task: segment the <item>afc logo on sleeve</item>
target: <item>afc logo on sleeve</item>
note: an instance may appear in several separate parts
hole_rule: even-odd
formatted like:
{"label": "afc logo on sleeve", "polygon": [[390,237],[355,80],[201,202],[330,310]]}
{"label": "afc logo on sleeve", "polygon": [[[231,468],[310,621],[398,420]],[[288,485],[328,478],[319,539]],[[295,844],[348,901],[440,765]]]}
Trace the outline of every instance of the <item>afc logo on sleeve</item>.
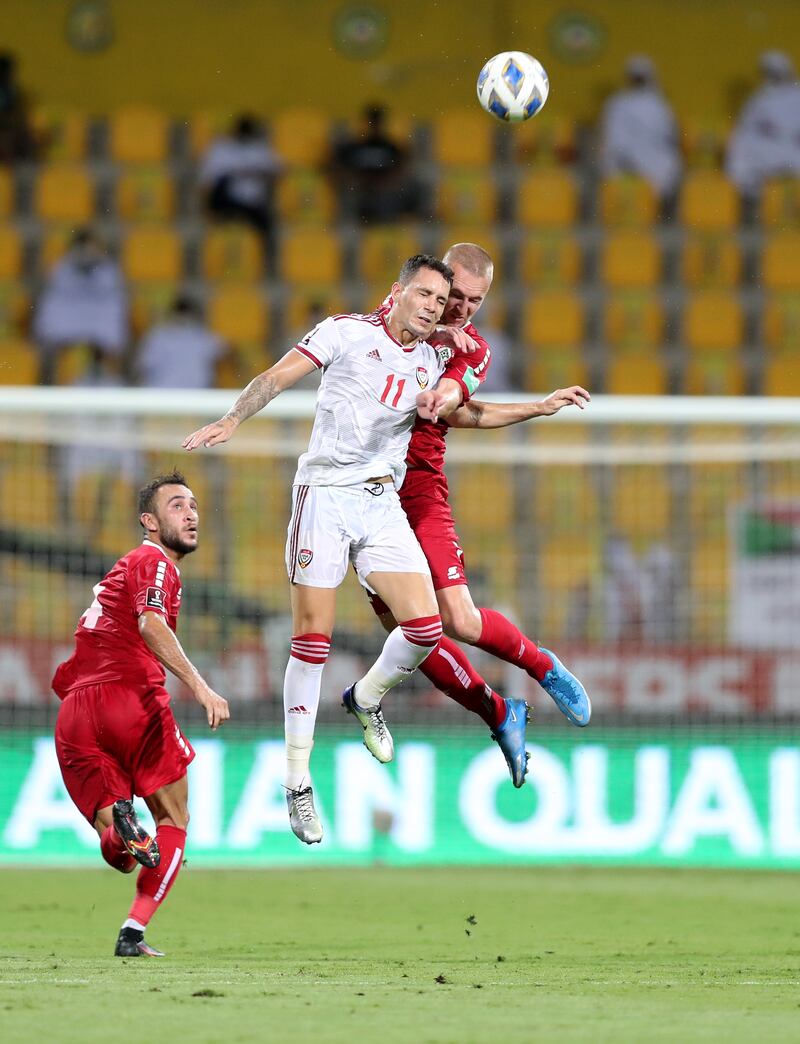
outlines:
{"label": "afc logo on sleeve", "polygon": [[162,588],[152,587],[148,587],[146,592],[145,605],[148,608],[156,609],[163,612],[165,609],[165,593]]}

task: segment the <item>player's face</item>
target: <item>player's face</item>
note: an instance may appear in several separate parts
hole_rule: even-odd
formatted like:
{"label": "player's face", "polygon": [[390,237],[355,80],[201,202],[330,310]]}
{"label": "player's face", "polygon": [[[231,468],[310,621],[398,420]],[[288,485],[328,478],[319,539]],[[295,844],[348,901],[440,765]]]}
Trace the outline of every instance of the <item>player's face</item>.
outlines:
{"label": "player's face", "polygon": [[448,282],[440,273],[428,268],[421,268],[406,286],[395,283],[392,290],[395,303],[396,316],[401,328],[406,331],[414,338],[427,338],[433,331],[440,319],[447,301],[449,286]]}
{"label": "player's face", "polygon": [[466,270],[459,262],[451,262],[450,266],[455,274],[442,319],[443,323],[450,326],[462,327],[469,323],[482,304],[491,286],[491,277],[485,277],[477,276]]}
{"label": "player's face", "polygon": [[198,524],[199,518],[196,500],[190,488],[180,485],[166,485],[158,488],[155,507],[153,514],[158,524],[158,538],[164,546],[183,555],[190,553],[196,549],[198,544]]}

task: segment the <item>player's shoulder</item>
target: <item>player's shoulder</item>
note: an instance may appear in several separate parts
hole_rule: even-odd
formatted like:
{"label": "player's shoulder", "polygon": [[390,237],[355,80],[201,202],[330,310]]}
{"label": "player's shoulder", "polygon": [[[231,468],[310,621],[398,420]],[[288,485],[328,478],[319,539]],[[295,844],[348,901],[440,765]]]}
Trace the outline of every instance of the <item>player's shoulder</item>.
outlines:
{"label": "player's shoulder", "polygon": [[380,314],[374,313],[344,313],[331,317],[336,332],[342,341],[346,343],[359,344],[366,340],[373,341],[376,336],[384,332],[384,325]]}
{"label": "player's shoulder", "polygon": [[146,539],[142,544],[135,548],[119,561],[129,568],[152,564],[157,571],[167,575],[173,573],[179,575],[179,571],[176,565],[159,545]]}

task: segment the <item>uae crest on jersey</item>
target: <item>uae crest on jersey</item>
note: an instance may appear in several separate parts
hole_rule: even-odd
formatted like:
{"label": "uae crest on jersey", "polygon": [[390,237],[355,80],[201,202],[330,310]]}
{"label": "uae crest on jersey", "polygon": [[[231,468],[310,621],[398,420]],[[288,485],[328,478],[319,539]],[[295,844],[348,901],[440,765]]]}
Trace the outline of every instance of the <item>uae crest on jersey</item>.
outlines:
{"label": "uae crest on jersey", "polygon": [[416,369],[416,377],[419,387],[423,390],[427,387],[429,380],[428,372],[426,368],[419,365]]}
{"label": "uae crest on jersey", "polygon": [[305,567],[313,560],[313,551],[309,549],[301,549],[298,553],[297,560],[300,567]]}

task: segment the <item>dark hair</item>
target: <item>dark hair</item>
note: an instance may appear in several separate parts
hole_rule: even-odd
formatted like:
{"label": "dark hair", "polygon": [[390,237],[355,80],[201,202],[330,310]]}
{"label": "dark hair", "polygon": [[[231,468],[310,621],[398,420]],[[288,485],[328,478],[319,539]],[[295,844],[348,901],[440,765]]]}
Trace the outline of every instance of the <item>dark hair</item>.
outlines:
{"label": "dark hair", "polygon": [[157,492],[164,485],[187,485],[184,475],[176,469],[170,473],[159,475],[138,491],[138,513],[152,512]]}
{"label": "dark hair", "polygon": [[418,254],[407,259],[401,268],[397,281],[405,287],[421,268],[428,268],[441,274],[452,287],[454,274],[451,268],[438,258],[430,254]]}

